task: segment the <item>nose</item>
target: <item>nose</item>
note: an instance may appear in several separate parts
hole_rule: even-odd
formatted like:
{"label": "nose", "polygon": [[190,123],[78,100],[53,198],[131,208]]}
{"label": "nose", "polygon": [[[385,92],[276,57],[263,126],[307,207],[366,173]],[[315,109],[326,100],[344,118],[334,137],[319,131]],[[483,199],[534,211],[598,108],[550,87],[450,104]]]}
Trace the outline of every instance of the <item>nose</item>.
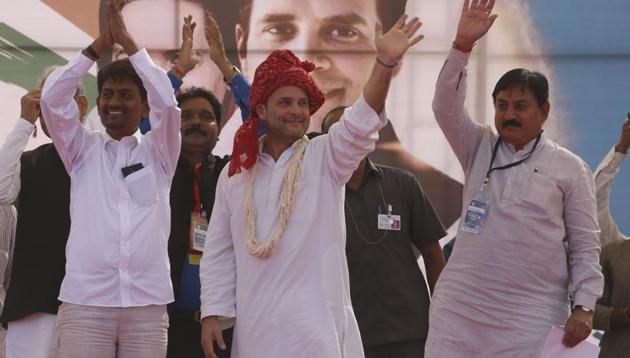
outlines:
{"label": "nose", "polygon": [[306,28],[300,35],[299,42],[300,40],[300,48],[303,49],[303,56],[309,61],[315,64],[315,71],[325,71],[330,69],[332,64],[330,57],[331,51],[327,46],[326,41],[316,28]]}
{"label": "nose", "polygon": [[505,113],[505,119],[512,119],[516,118],[516,113],[514,110],[513,106],[508,106]]}
{"label": "nose", "polygon": [[113,93],[111,97],[108,102],[108,106],[112,107],[119,106],[121,102],[119,95],[117,93]]}

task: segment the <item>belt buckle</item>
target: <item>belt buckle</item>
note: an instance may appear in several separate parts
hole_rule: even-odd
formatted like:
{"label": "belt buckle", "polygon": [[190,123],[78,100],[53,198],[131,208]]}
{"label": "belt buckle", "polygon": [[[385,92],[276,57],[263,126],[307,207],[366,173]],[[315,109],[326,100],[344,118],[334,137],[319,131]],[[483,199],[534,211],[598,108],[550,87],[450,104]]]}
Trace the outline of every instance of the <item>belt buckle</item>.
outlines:
{"label": "belt buckle", "polygon": [[201,320],[201,314],[199,310],[196,310],[194,313],[193,317],[195,322],[200,322]]}

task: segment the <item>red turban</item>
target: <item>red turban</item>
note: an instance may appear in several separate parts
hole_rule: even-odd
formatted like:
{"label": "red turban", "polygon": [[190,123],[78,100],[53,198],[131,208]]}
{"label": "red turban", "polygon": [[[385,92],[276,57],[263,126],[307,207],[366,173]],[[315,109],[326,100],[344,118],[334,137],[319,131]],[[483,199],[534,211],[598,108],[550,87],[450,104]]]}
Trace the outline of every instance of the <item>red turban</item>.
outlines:
{"label": "red turban", "polygon": [[302,61],[289,50],[275,50],[257,67],[251,89],[249,93],[250,113],[249,117],[241,126],[235,134],[233,150],[228,175],[231,176],[241,171],[241,167],[245,169],[251,168],[256,162],[259,149],[258,136],[260,118],[255,111],[259,104],[264,104],[271,95],[279,88],[285,86],[293,86],[301,88],[306,92],[309,102],[309,110],[311,115],[317,111],[324,102],[324,96],[308,72],[315,70],[315,65],[308,61]]}

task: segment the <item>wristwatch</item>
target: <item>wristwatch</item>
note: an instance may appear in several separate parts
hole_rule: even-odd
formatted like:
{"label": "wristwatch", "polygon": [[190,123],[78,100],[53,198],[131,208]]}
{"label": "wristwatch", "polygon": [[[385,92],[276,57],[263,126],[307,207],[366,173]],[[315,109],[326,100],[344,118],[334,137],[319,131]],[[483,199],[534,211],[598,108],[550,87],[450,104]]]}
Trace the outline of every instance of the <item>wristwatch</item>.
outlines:
{"label": "wristwatch", "polygon": [[587,308],[581,305],[578,305],[574,306],[574,311],[577,310],[581,310],[589,313],[593,313],[593,310]]}

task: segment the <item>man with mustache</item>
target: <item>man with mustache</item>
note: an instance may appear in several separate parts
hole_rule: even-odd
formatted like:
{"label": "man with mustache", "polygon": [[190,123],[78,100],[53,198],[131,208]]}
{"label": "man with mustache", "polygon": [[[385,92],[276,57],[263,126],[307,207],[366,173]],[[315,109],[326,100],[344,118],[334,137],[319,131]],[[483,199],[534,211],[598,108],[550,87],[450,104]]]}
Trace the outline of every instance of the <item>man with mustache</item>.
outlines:
{"label": "man with mustache", "polygon": [[[343,212],[343,187],[362,158],[374,148],[378,130],[385,125],[384,104],[394,69],[408,48],[423,38],[415,35],[421,24],[417,18],[407,21],[405,15],[385,34],[377,25],[376,38],[377,57],[363,94],[329,133],[310,140],[304,135],[309,127],[310,117],[324,103],[324,96],[308,73],[314,70],[315,64],[300,60],[289,50],[276,50],[257,68],[250,94],[250,117],[236,134],[233,154],[229,167],[221,173],[201,265],[202,341],[207,357],[215,357],[213,341],[225,348],[220,328],[231,321],[235,323],[232,357],[363,357],[363,350],[349,295]],[[259,124],[263,120],[267,133],[259,141]]]}
{"label": "man with mustache", "polygon": [[[182,112],[181,119],[182,150],[173,179],[170,196],[171,212],[171,233],[169,239],[169,253],[171,268],[171,276],[176,300],[169,308],[170,325],[167,357],[204,357],[199,338],[201,334],[200,315],[200,294],[199,267],[208,225],[208,218],[212,214],[217,180],[222,170],[229,161],[229,157],[219,157],[212,154],[218,136],[221,114],[221,106],[215,95],[205,89],[192,87],[177,95],[177,102]],[[227,351],[219,350],[219,357],[230,357],[231,329],[227,329],[225,333]]]}
{"label": "man with mustache", "polygon": [[[66,270],[59,296],[62,303],[57,321],[60,355],[64,357],[157,357],[166,355],[168,318],[165,305],[174,300],[169,274],[167,243],[170,227],[170,211],[168,196],[181,145],[179,132],[181,117],[170,82],[164,70],[154,64],[144,49],[140,49],[126,30],[121,13],[122,0],[114,0],[107,3],[107,25],[92,43],[66,65],[55,70],[45,82],[40,103],[43,117],[57,151],[70,177],[70,206],[71,224],[66,253]],[[78,109],[73,100],[74,89],[102,53],[116,43],[121,44],[130,59],[115,61],[99,70],[97,76],[98,97],[97,104],[100,117],[106,132],[88,133],[77,121]],[[141,119],[148,114],[153,128],[140,142],[133,136]]]}
{"label": "man with mustache", "polygon": [[603,280],[599,263],[599,231],[593,178],[589,167],[577,156],[545,137],[542,128],[550,110],[548,81],[542,74],[524,69],[513,69],[500,78],[493,91],[496,134],[490,126],[481,125],[470,118],[464,107],[467,80],[466,65],[474,45],[491,27],[498,15],[491,15],[495,0],[465,0],[453,46],[438,79],[433,105],[435,116],[465,172],[464,209],[454,251],[435,288],[430,311],[430,322],[425,355],[429,357],[539,357],[547,336],[553,326],[564,326],[564,344],[571,348],[590,335],[595,302],[602,292]]}

